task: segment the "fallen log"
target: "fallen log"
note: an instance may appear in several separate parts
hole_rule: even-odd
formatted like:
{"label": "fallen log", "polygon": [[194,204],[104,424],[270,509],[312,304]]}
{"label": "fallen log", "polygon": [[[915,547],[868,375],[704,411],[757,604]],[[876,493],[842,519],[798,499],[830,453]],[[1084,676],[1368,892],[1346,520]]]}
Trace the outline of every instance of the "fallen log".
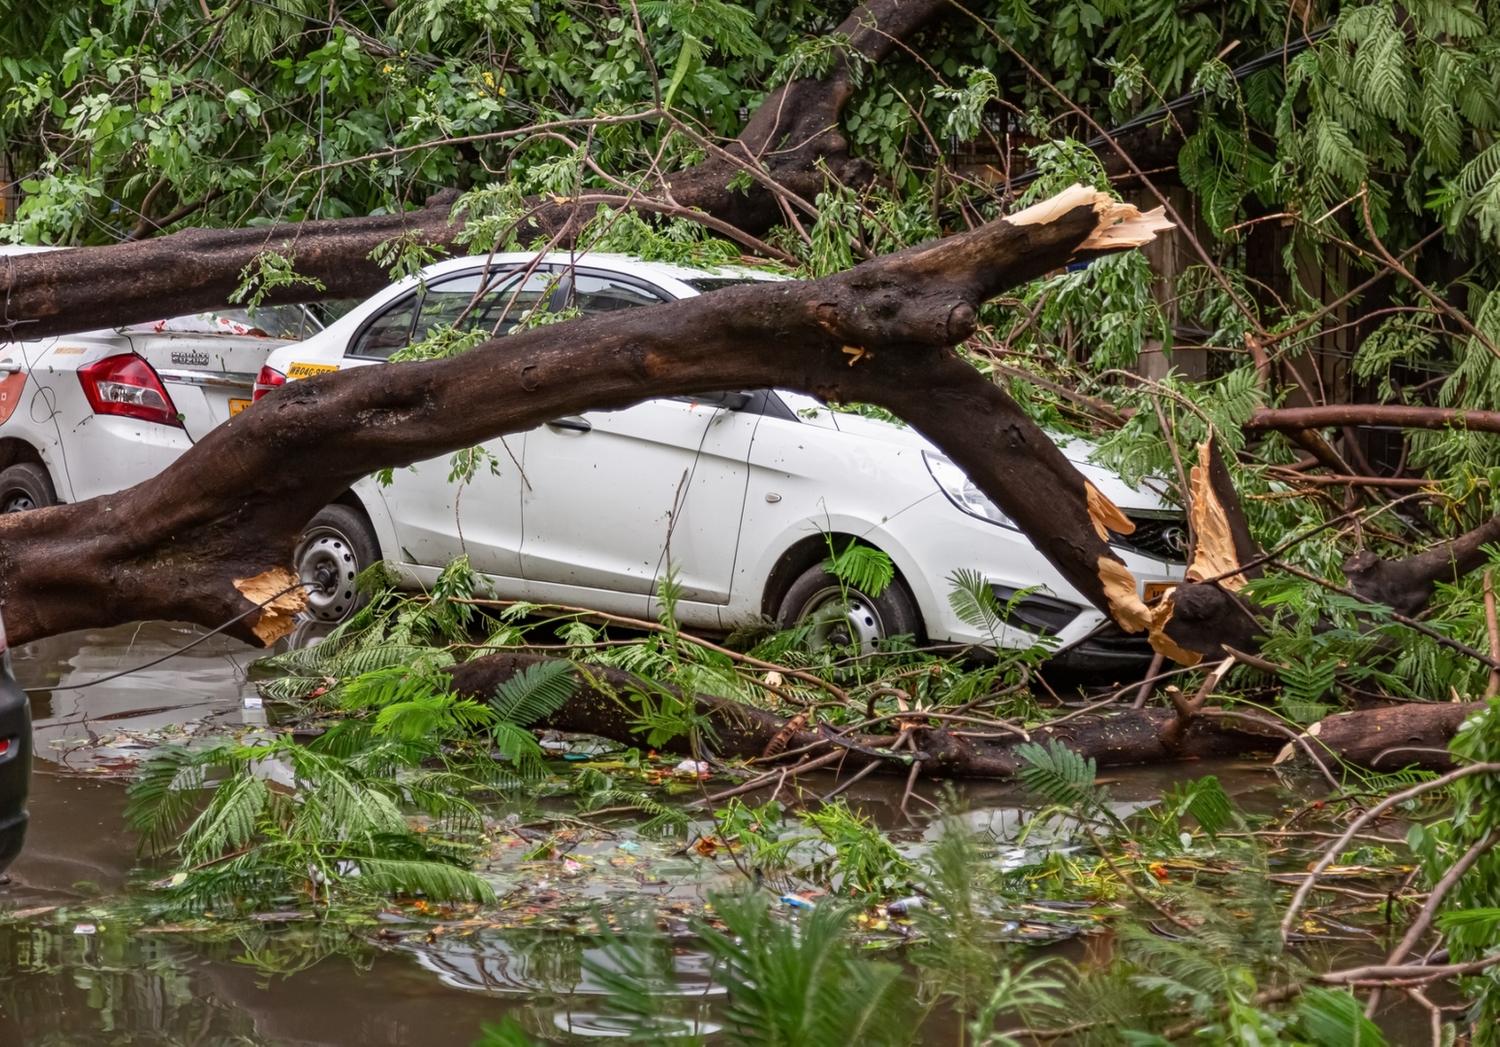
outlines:
{"label": "fallen log", "polygon": [[[914,760],[923,778],[1011,779],[1026,763],[1017,748],[1027,742],[1058,742],[1104,768],[1278,753],[1278,764],[1306,754],[1303,741],[1331,766],[1341,762],[1381,770],[1409,767],[1444,770],[1452,765],[1445,746],[1465,716],[1479,709],[1479,704],[1409,704],[1337,714],[1309,727],[1299,741],[1287,742],[1287,732],[1254,715],[1194,716],[1184,724],[1173,708],[1123,709],[995,737],[973,737],[983,729],[956,731],[917,711],[897,718],[914,742],[914,751],[889,751],[898,735],[852,731],[841,733],[723,697],[698,693],[691,695],[692,710],[709,728],[699,739],[681,735],[663,744],[664,751],[697,757],[707,750],[722,760],[754,760],[770,767],[786,753],[841,753],[835,767],[855,771],[877,763],[877,771],[907,775]],[[631,746],[645,745],[637,694],[660,698],[664,691],[685,702],[690,698],[662,681],[648,681],[622,670],[584,663],[578,667],[574,693],[567,703],[535,726],[600,737]],[[519,671],[552,659],[544,655],[505,653],[478,657],[448,669],[459,694],[483,700]]]}
{"label": "fallen log", "polygon": [[1447,746],[1462,721],[1484,708],[1484,702],[1408,703],[1331,715],[1309,726],[1295,742],[1289,742],[1275,758],[1278,764],[1307,758],[1306,748],[1370,769],[1388,771],[1413,766],[1434,770],[1446,770],[1454,766]]}

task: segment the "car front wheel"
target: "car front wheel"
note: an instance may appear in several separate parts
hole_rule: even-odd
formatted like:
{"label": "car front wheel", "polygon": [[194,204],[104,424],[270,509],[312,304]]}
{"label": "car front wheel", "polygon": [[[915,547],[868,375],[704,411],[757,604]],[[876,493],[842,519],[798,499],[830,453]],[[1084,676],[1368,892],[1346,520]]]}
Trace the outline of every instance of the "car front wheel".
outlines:
{"label": "car front wheel", "polygon": [[57,501],[54,488],[46,469],[36,463],[22,462],[12,465],[0,472],[0,513],[11,513],[54,505]]}
{"label": "car front wheel", "polygon": [[294,565],[301,580],[306,584],[306,609],[309,616],[317,621],[338,622],[347,618],[365,602],[354,584],[358,573],[380,560],[378,542],[368,521],[361,512],[348,506],[335,504],[324,508],[309,521],[294,554]]}
{"label": "car front wheel", "polygon": [[807,647],[815,650],[830,646],[856,647],[863,653],[873,652],[880,641],[893,636],[919,634],[921,625],[920,614],[913,599],[900,579],[893,580],[878,596],[872,596],[855,587],[842,583],[821,565],[815,565],[798,577],[788,589],[781,602],[776,621],[783,628],[807,627]]}

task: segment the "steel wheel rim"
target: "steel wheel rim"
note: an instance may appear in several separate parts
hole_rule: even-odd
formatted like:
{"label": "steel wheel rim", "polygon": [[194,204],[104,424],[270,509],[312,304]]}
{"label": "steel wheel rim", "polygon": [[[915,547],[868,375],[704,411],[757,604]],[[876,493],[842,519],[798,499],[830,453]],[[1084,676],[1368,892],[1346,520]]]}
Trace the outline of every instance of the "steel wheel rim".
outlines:
{"label": "steel wheel rim", "polygon": [[807,640],[809,649],[819,650],[831,645],[842,646],[857,646],[861,653],[872,653],[886,634],[883,621],[872,600],[857,590],[831,586],[810,595],[798,616],[798,624],[809,626]]}
{"label": "steel wheel rim", "polygon": [[354,579],[361,567],[345,534],[329,528],[319,528],[307,534],[295,557],[299,579],[306,584],[306,611],[312,618],[322,621],[340,621],[354,605],[355,597]]}
{"label": "steel wheel rim", "polygon": [[32,510],[37,506],[29,493],[23,490],[15,489],[0,497],[0,514],[4,514]]}

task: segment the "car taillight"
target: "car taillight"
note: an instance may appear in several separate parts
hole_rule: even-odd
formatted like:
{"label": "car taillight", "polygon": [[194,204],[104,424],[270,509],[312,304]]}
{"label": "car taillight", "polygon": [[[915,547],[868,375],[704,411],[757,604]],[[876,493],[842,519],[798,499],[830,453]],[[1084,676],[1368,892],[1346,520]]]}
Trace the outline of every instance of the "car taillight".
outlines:
{"label": "car taillight", "polygon": [[12,738],[0,738],[0,758],[4,758],[11,748],[13,743]]}
{"label": "car taillight", "polygon": [[257,401],[276,388],[283,386],[287,380],[286,375],[268,366],[262,366],[255,380],[252,400]]}
{"label": "car taillight", "polygon": [[181,427],[178,413],[160,379],[149,363],[138,355],[132,353],[108,357],[79,369],[78,375],[89,404],[96,414],[121,416]]}

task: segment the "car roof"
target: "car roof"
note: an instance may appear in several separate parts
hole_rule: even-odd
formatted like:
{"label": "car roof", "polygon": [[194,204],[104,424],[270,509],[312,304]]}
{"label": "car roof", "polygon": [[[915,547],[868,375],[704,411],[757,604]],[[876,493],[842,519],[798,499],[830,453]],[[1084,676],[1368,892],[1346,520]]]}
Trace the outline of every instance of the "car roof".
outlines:
{"label": "car roof", "polygon": [[685,281],[707,278],[724,278],[775,281],[790,279],[786,276],[740,265],[709,266],[693,266],[661,261],[649,261],[621,253],[584,251],[578,252],[555,251],[542,253],[522,251],[477,255],[443,260],[426,266],[423,273],[429,278],[471,268],[477,263],[508,267],[534,263],[552,265],[591,267],[604,269],[648,280],[668,280]]}

